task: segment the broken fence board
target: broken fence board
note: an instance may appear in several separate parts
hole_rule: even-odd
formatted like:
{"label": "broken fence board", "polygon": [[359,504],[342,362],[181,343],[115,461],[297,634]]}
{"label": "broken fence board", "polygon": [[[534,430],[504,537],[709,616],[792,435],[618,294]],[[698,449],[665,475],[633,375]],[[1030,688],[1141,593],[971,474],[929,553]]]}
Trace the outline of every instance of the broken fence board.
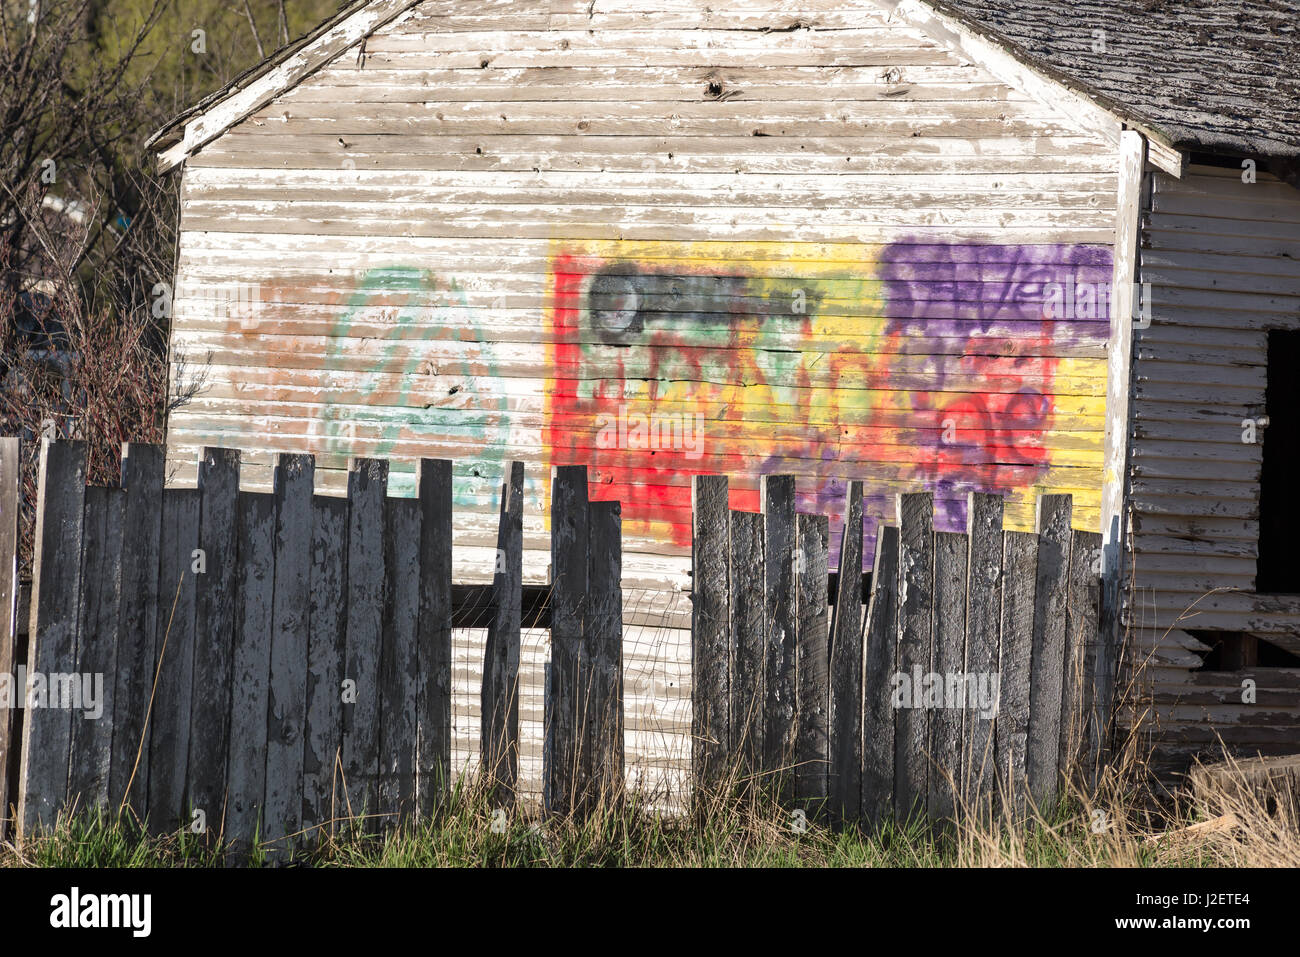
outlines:
{"label": "broken fence board", "polygon": [[838,585],[831,628],[828,796],[832,821],[839,822],[855,820],[861,812],[863,681],[863,608],[861,598],[863,534],[862,482],[853,480],[849,486],[840,552]]}
{"label": "broken fence board", "polygon": [[491,781],[499,803],[513,803],[518,777],[519,755],[519,685],[522,585],[522,506],[524,479],[524,463],[512,461],[502,487],[496,559],[493,581],[492,610],[484,651],[484,668],[480,699],[481,711],[480,746],[483,772]]}
{"label": "broken fence board", "polygon": [[893,705],[892,678],[897,670],[898,635],[899,529],[893,526],[880,526],[877,532],[871,594],[863,627],[864,687],[862,790],[862,812],[864,820],[876,826],[893,817],[893,795],[895,780],[895,709]]}

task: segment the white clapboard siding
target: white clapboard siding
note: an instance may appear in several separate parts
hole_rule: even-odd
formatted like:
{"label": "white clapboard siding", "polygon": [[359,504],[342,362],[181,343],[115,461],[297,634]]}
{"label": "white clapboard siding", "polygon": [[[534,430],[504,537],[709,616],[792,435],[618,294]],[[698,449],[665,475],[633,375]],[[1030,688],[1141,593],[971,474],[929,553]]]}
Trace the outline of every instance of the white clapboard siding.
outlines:
{"label": "white clapboard siding", "polygon": [[[1224,745],[1237,753],[1291,753],[1300,719],[1300,668],[1261,668],[1243,672],[1202,671],[1214,631],[1247,632],[1296,648],[1290,635],[1300,629],[1300,600],[1254,593],[1260,527],[1269,517],[1260,513],[1261,444],[1243,442],[1242,420],[1264,414],[1268,329],[1300,329],[1300,191],[1261,172],[1256,183],[1243,183],[1240,169],[1191,166],[1181,181],[1155,172],[1151,208],[1143,217],[1139,278],[1150,285],[1151,325],[1138,331],[1134,351],[1134,383],[1130,489],[1132,566],[1126,616],[1135,679],[1151,706],[1137,724],[1145,739],[1156,745],[1153,771],[1180,773],[1195,756],[1212,761]],[[1248,678],[1255,685],[1249,702],[1243,694]]]}
{"label": "white clapboard siding", "polygon": [[[392,494],[410,494],[418,457],[454,459],[456,581],[490,579],[501,477],[509,460],[526,462],[525,581],[547,581],[547,490],[558,447],[571,457],[594,447],[590,425],[557,406],[555,380],[616,384],[621,399],[681,417],[723,404],[735,415],[709,468],[731,474],[735,501],[755,509],[761,473],[794,472],[806,493],[863,478],[873,502],[869,534],[891,514],[897,493],[917,490],[917,447],[933,448],[948,427],[941,409],[968,400],[1004,439],[961,462],[964,478],[1006,492],[1008,526],[1031,529],[1037,492],[1072,493],[1076,527],[1098,528],[1106,397],[1105,315],[1067,335],[1027,335],[1024,315],[980,308],[1005,299],[1005,270],[970,248],[1110,246],[1114,240],[1118,159],[1114,130],[1073,93],[1046,94],[1016,63],[986,67],[934,17],[847,0],[729,0],[718,8],[691,0],[592,5],[586,0],[418,3],[207,142],[205,121],[192,121],[183,177],[171,348],[178,392],[201,373],[200,392],[169,418],[169,477],[190,483],[203,445],[241,447],[249,487],[266,487],[277,451],[313,452],[321,490],[341,494],[349,456],[390,458]],[[650,475],[598,461],[590,479],[603,498],[641,491],[659,504],[647,515],[623,514],[629,776],[676,794],[689,763],[689,476],[679,470]],[[558,333],[560,261],[588,280],[598,269],[645,268],[658,277],[746,277],[745,288],[702,293],[682,307],[673,292],[646,295],[652,313],[691,324],[693,371],[658,370],[594,332],[589,305],[570,310],[581,333]],[[897,331],[901,307],[880,278],[893,250],[924,267],[927,249],[952,249],[951,286],[920,288],[918,310],[944,320]],[[1186,405],[1187,370],[1212,359],[1192,329],[1139,384],[1163,416]],[[457,633],[457,758],[469,762],[476,747],[481,636]],[[543,635],[525,648],[523,779],[536,787]],[[1039,431],[1019,431],[1005,401],[1030,389],[1051,397],[1052,413]],[[1246,394],[1261,383],[1248,343],[1219,359],[1227,387]],[[818,305],[798,330],[780,324],[794,288]],[[1171,231],[1161,269],[1199,269],[1175,261],[1191,231]],[[1289,295],[1286,277],[1256,262],[1266,298]],[[1204,518],[1244,526],[1256,520],[1242,501]],[[939,491],[939,514],[956,523],[965,491]],[[1026,458],[1044,465],[1027,478],[1006,465]],[[558,357],[566,343],[581,350],[581,364]],[[798,376],[782,373],[783,356],[798,356]],[[1197,455],[1170,460],[1194,470]]]}
{"label": "white clapboard siding", "polygon": [[[1243,593],[1217,596],[1198,606],[1197,626],[1244,629],[1245,620],[1273,631],[1300,626],[1285,606],[1256,601],[1252,595],[1261,516],[1258,509],[1262,444],[1243,442],[1242,420],[1264,414],[1268,328],[1300,328],[1300,269],[1289,245],[1276,243],[1274,235],[1291,230],[1300,238],[1300,191],[1261,172],[1256,183],[1243,183],[1240,169],[1193,166],[1181,181],[1156,172],[1150,211],[1144,214],[1139,279],[1150,284],[1151,324],[1138,332],[1135,343],[1131,499],[1136,580],[1153,586],[1143,609],[1151,626],[1167,625],[1208,588],[1241,588]],[[1188,560],[1187,565],[1168,564],[1175,553]]]}

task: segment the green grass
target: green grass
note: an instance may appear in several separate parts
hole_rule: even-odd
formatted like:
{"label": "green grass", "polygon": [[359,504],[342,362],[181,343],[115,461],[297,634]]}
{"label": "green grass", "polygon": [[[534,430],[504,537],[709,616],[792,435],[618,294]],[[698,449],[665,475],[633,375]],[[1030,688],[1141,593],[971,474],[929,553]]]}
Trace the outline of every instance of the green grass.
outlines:
{"label": "green grass", "polygon": [[[1094,833],[1091,811],[1077,803],[1063,802],[1054,812],[1019,827],[1006,821],[960,822],[936,831],[917,821],[904,826],[889,823],[875,831],[836,831],[813,822],[801,831],[794,817],[766,793],[732,793],[710,797],[682,818],[659,816],[632,797],[620,805],[601,807],[581,821],[513,813],[493,830],[494,808],[486,795],[471,787],[457,786],[437,813],[422,823],[387,830],[360,822],[341,822],[334,835],[313,835],[292,851],[292,864],[321,867],[738,867],[1205,866],[1223,863],[1210,846],[1196,843],[1163,844],[1149,841],[1150,833],[1125,824],[1120,814],[1115,825]],[[0,846],[0,866],[69,867],[159,867],[266,866],[271,862],[265,846],[230,858],[187,830],[151,837],[132,821],[99,814],[82,813],[62,819],[53,831],[16,846]]]}

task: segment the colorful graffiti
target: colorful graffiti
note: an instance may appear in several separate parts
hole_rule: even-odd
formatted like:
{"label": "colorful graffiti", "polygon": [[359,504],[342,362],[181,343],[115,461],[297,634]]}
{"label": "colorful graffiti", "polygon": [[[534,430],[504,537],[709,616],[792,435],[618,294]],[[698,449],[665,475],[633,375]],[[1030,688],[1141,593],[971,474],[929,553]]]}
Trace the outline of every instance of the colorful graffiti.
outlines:
{"label": "colorful graffiti", "polygon": [[[320,360],[319,401],[305,423],[307,448],[327,466],[337,467],[350,456],[391,458],[399,468],[390,473],[390,486],[396,494],[413,494],[414,474],[405,466],[421,455],[453,455],[458,468],[452,491],[458,505],[469,506],[481,500],[484,490],[494,488],[505,465],[507,440],[511,430],[507,390],[499,374],[498,345],[482,325],[483,310],[472,308],[463,282],[418,267],[391,265],[364,270],[344,297],[329,296],[321,313],[338,315],[325,332]],[[260,305],[273,313],[312,298],[311,289],[338,287],[337,277],[322,276],[266,285]],[[254,342],[278,324],[244,316],[227,330]],[[283,389],[292,384],[293,367],[275,364],[269,385]],[[300,339],[279,335],[269,341],[280,344],[286,356],[301,348]]]}
{"label": "colorful graffiti", "polygon": [[887,245],[842,244],[585,242],[557,245],[548,263],[546,308],[540,324],[528,308],[500,308],[499,279],[458,280],[405,264],[366,269],[340,294],[338,276],[307,276],[262,287],[264,321],[230,323],[244,350],[283,350],[258,365],[272,405],[291,393],[312,406],[268,406],[266,420],[285,433],[285,449],[300,449],[299,427],[324,468],[338,468],[351,455],[390,457],[394,493],[409,493],[412,475],[400,467],[428,454],[455,459],[457,505],[487,508],[509,458],[529,460],[530,495],[545,500],[549,465],[587,464],[594,498],[622,500],[625,532],[684,547],[690,542],[690,478],[699,472],[733,475],[732,506],[758,509],[760,475],[788,472],[799,476],[800,509],[838,516],[851,479],[865,482],[869,544],[879,521],[892,518],[896,493],[924,488],[935,492],[938,529],[964,528],[967,492],[1005,493],[1008,527],[1031,527],[1034,495],[1048,490],[1074,493],[1078,525],[1095,525],[1101,473],[1110,252],[1105,246],[993,245],[900,241]]}
{"label": "colorful graffiti", "polygon": [[[884,247],[836,246],[607,243],[561,249],[553,259],[549,399],[545,442],[556,464],[585,462],[593,466],[593,495],[623,500],[625,528],[682,545],[689,543],[689,476],[700,471],[751,477],[785,471],[800,475],[801,509],[839,514],[851,478],[866,482],[870,527],[891,514],[894,493],[922,488],[935,491],[937,528],[963,528],[968,491],[1006,492],[1013,506],[1008,521],[1022,525],[1035,491],[1074,490],[1082,508],[1094,507],[1100,466],[1107,316],[1096,304],[1110,277],[1110,249],[1085,246],[1003,246],[899,242]],[[757,509],[759,492],[753,483],[732,493],[732,507]],[[1066,288],[1071,309],[1060,308]]]}

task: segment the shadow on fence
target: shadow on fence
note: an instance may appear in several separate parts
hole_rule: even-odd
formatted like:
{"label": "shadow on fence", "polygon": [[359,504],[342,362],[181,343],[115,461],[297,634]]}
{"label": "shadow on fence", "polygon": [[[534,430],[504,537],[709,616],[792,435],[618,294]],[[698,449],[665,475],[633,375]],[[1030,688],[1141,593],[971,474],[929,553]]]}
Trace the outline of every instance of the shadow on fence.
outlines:
{"label": "shadow on fence", "polygon": [[[728,510],[727,478],[700,475],[694,479],[693,614],[693,775],[697,786],[720,783],[732,774],[772,776],[783,800],[831,822],[951,818],[958,806],[974,809],[1012,801],[1015,813],[1056,800],[1065,774],[1095,775],[1104,754],[1112,707],[1115,655],[1099,633],[1100,535],[1071,529],[1071,497],[1045,494],[1037,500],[1037,533],[1002,531],[1002,498],[985,494],[970,495],[967,534],[935,532],[930,493],[900,495],[899,526],[879,529],[869,600],[864,610],[855,575],[840,574],[834,607],[828,608],[828,517],[795,513],[795,480],[789,476],[764,477],[761,514]],[[841,569],[861,568],[863,544],[862,483],[852,482],[841,547]]]}

